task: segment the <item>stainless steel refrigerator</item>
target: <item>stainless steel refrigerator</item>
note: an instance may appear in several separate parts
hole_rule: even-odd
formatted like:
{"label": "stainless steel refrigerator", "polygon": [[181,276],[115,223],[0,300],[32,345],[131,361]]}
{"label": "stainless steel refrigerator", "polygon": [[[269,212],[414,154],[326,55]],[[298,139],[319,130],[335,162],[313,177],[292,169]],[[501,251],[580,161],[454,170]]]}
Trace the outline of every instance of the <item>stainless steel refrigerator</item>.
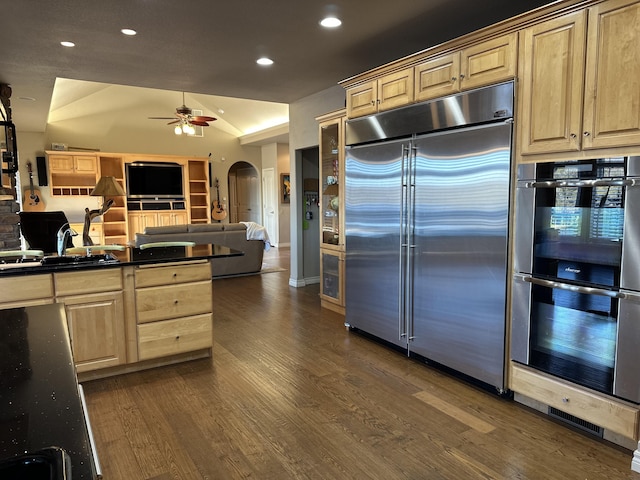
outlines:
{"label": "stainless steel refrigerator", "polygon": [[509,221],[513,83],[507,83],[346,122],[345,192],[346,278],[346,321],[348,325],[495,387],[502,393],[504,384],[508,225]]}

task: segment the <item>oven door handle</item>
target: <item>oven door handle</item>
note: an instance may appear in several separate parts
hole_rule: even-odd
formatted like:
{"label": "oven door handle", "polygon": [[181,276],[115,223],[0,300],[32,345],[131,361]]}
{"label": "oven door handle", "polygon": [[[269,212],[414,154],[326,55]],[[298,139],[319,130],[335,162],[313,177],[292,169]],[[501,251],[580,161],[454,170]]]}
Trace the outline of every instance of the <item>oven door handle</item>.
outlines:
{"label": "oven door handle", "polygon": [[597,295],[613,298],[620,299],[628,298],[626,294],[622,292],[598,288],[574,285],[565,283],[541,279],[526,275],[521,277],[523,281],[545,287],[561,289],[571,291],[577,293]]}
{"label": "oven door handle", "polygon": [[638,180],[634,179],[596,179],[592,180],[566,180],[544,181],[539,181],[525,182],[524,185],[527,188],[549,188],[572,187],[585,187],[608,186],[623,186],[627,187],[636,186]]}

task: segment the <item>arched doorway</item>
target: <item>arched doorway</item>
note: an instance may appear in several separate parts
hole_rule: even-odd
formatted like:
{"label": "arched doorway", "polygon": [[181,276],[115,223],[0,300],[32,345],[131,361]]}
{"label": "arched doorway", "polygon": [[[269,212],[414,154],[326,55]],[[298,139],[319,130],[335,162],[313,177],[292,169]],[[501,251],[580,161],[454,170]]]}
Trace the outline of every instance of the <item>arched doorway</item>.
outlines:
{"label": "arched doorway", "polygon": [[262,224],[260,183],[258,172],[252,165],[246,162],[237,162],[230,167],[228,178],[229,204],[230,222],[235,223],[242,221],[250,221]]}

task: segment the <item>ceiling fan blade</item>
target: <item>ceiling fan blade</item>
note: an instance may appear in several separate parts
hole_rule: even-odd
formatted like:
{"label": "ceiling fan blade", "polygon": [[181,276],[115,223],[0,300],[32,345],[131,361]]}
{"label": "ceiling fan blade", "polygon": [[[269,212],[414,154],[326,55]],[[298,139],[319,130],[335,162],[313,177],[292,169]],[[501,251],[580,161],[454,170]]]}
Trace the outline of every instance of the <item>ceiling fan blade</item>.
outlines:
{"label": "ceiling fan blade", "polygon": [[173,117],[148,117],[148,119],[160,119],[164,120],[166,119],[170,119],[170,120],[175,118],[175,116]]}
{"label": "ceiling fan blade", "polygon": [[191,119],[191,121],[200,121],[204,122],[215,121],[216,119],[215,117],[205,116],[192,116]]}
{"label": "ceiling fan blade", "polygon": [[204,127],[209,126],[207,122],[203,121],[200,121],[192,119],[189,122],[190,124]]}
{"label": "ceiling fan blade", "polygon": [[166,123],[168,124],[166,125],[170,125],[175,124],[180,122],[180,120],[175,120],[171,122]]}

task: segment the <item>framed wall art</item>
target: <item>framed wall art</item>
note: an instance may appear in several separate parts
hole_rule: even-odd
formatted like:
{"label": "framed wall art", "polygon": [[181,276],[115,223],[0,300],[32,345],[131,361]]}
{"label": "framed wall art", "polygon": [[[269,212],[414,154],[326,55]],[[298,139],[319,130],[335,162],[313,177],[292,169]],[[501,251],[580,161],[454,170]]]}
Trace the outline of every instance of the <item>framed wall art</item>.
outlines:
{"label": "framed wall art", "polygon": [[281,203],[290,203],[290,173],[280,174],[281,181],[280,182],[280,199]]}

